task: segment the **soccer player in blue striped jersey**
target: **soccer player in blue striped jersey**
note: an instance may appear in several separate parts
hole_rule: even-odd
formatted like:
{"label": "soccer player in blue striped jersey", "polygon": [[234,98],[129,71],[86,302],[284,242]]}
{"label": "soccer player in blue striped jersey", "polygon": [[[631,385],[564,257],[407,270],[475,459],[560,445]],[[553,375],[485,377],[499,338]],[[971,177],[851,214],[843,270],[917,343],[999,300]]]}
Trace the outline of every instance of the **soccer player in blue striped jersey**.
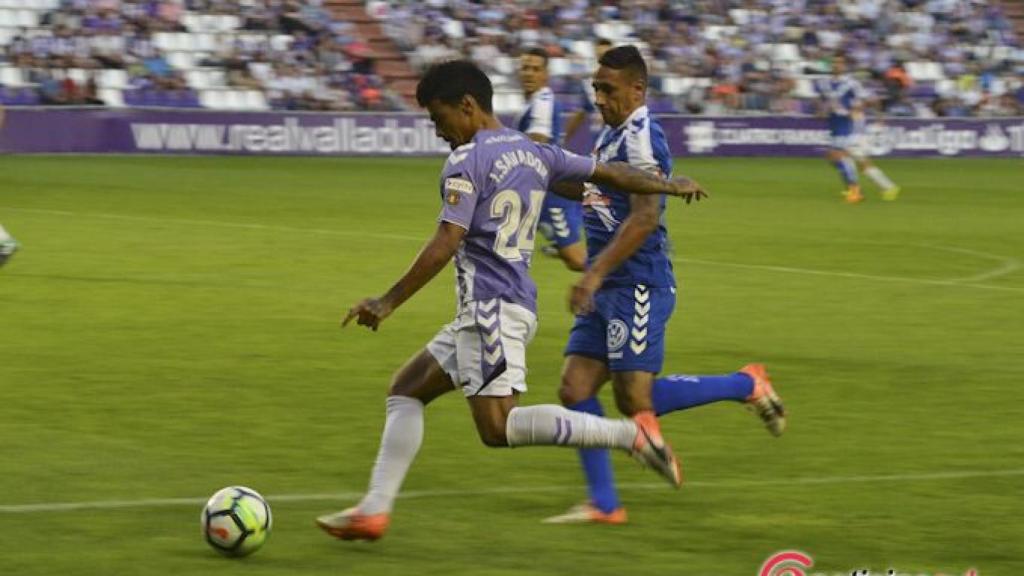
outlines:
{"label": "soccer player in blue striped jersey", "polygon": [[[630,197],[607,185],[584,186],[584,221],[587,236],[588,258],[586,271],[570,291],[570,305],[576,316],[565,352],[560,399],[568,408],[595,415],[605,414],[596,394],[610,378],[619,410],[639,421],[651,421],[658,415],[723,400],[745,402],[755,410],[773,434],[780,434],[785,424],[782,405],[761,365],[751,364],[734,373],[714,376],[674,375],[656,379],[663,366],[665,329],[675,307],[676,283],[667,248],[667,233],[664,223],[665,197]],[[593,152],[599,162],[620,161],[649,172],[667,177],[672,173],[672,159],[663,130],[646,106],[647,66],[636,47],[622,46],[605,52],[593,80],[598,108],[606,125]],[[586,449],[579,451],[589,490],[589,501],[547,521],[553,523],[624,523],[627,517],[616,492],[608,450]]]}
{"label": "soccer player in blue striped jersey", "polygon": [[864,200],[858,181],[858,167],[880,187],[883,200],[896,200],[901,189],[872,163],[868,155],[866,136],[866,104],[870,94],[855,77],[846,73],[846,61],[841,55],[832,59],[833,76],[817,84],[818,90],[825,105],[831,142],[825,158],[837,168],[846,187],[843,194],[847,203],[858,203]]}
{"label": "soccer player in blue striped jersey", "polygon": [[[561,138],[561,119],[562,109],[548,83],[548,54],[541,48],[528,48],[520,57],[520,79],[527,105],[518,120],[517,129],[537,142],[559,145]],[[559,257],[570,270],[583,271],[586,255],[581,235],[582,225],[581,206],[578,202],[561,197],[556,194],[548,194],[544,200],[539,222],[538,229],[554,247]]]}

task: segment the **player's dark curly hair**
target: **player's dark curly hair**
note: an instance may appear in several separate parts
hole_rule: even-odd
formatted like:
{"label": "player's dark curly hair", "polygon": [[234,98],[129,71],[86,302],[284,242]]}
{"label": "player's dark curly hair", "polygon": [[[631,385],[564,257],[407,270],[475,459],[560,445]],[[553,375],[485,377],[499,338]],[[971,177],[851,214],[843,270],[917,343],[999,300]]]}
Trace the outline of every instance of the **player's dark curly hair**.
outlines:
{"label": "player's dark curly hair", "polygon": [[470,60],[453,60],[432,65],[418,83],[416,94],[418,104],[425,108],[431,101],[436,100],[452,105],[459,103],[466,94],[472,96],[483,111],[487,113],[492,113],[493,86],[485,73]]}
{"label": "player's dark curly hair", "polygon": [[639,50],[635,46],[627,45],[610,49],[599,59],[599,64],[606,67],[617,70],[626,70],[635,77],[642,80],[646,86],[648,82],[648,72],[646,64]]}

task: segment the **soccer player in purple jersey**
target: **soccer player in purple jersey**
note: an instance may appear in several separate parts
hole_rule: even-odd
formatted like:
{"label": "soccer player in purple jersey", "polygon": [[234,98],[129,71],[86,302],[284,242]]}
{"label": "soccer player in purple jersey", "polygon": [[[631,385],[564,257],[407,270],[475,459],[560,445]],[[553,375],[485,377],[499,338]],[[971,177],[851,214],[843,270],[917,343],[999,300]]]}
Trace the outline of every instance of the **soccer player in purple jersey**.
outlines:
{"label": "soccer player in purple jersey", "polygon": [[490,447],[514,447],[536,445],[617,448],[628,452],[678,487],[679,470],[671,450],[662,440],[656,423],[607,419],[553,405],[517,407],[518,394],[526,391],[525,349],[536,328],[536,288],[528,273],[539,212],[545,194],[556,181],[592,181],[640,194],[676,195],[698,200],[703,192],[691,182],[665,180],[616,162],[604,165],[553,146],[534,142],[520,132],[504,128],[493,115],[491,104],[493,92],[488,77],[470,61],[453,61],[431,67],[417,87],[417,102],[428,109],[438,135],[454,148],[442,171],[439,190],[442,207],[436,232],[407,271],[382,297],[364,299],[349,310],[341,325],[353,320],[376,331],[381,323],[455,258],[458,294],[457,317],[395,374],[388,392],[385,428],[366,495],[356,506],[315,520],[322,529],[337,538],[375,540],[383,535],[389,524],[394,500],[422,441],[424,406],[434,399],[457,388],[466,396],[481,440]]}
{"label": "soccer player in purple jersey", "polygon": [[[667,232],[663,221],[664,197],[623,195],[614,185],[586,185],[583,204],[589,258],[586,271],[572,289],[569,304],[577,315],[567,343],[559,396],[566,408],[602,417],[604,412],[596,392],[611,379],[619,411],[641,422],[654,421],[656,416],[722,400],[743,401],[753,408],[774,435],[782,434],[785,424],[783,408],[761,364],[750,364],[731,374],[704,376],[676,375],[657,378],[663,367],[665,330],[675,307],[676,283],[667,248]],[[622,46],[605,52],[593,80],[598,108],[606,124],[593,153],[598,161],[621,161],[654,174],[669,176],[672,171],[672,158],[663,130],[646,108],[647,68],[640,52],[633,46]],[[627,517],[616,492],[608,450],[580,449],[580,457],[588,485],[589,500],[546,522],[623,524]],[[558,189],[582,186],[561,182]]]}

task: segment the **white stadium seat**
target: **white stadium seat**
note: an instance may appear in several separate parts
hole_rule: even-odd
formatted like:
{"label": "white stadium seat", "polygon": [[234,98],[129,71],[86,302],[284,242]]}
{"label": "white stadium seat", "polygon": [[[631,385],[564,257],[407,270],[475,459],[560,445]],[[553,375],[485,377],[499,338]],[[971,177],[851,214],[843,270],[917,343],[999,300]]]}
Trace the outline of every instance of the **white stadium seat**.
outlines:
{"label": "white stadium seat", "polygon": [[17,10],[15,20],[17,27],[34,28],[38,26],[38,21],[37,12],[30,10]]}
{"label": "white stadium seat", "polygon": [[64,72],[66,72],[67,77],[74,81],[74,82],[80,86],[86,84],[90,75],[89,72],[83,69],[68,69]]}
{"label": "white stadium seat", "polygon": [[548,70],[551,76],[564,76],[570,74],[571,70],[571,62],[565,58],[550,58]]}
{"label": "white stadium seat", "polygon": [[112,88],[103,88],[98,91],[99,98],[104,101],[106,105],[113,107],[124,107],[123,94],[120,89]]}
{"label": "white stadium seat", "polygon": [[101,71],[98,76],[97,83],[100,88],[123,88],[127,86],[128,82],[127,74],[124,70],[116,69],[109,69]]}
{"label": "white stadium seat", "polygon": [[191,53],[183,52],[167,52],[166,55],[167,62],[173,67],[177,69],[190,69],[194,67],[193,57]]}
{"label": "white stadium seat", "polygon": [[248,90],[243,92],[243,101],[246,109],[265,110],[269,108],[263,92],[256,90]]}
{"label": "white stadium seat", "polygon": [[225,102],[223,90],[213,89],[208,89],[200,92],[200,103],[203,107],[213,109],[221,109],[225,108]]}
{"label": "white stadium seat", "polygon": [[242,23],[239,17],[232,15],[220,15],[222,16],[217,16],[216,29],[222,32],[232,32],[240,28]]}
{"label": "white stadium seat", "polygon": [[8,66],[4,66],[0,68],[0,85],[6,86],[19,87],[24,85],[22,69]]}

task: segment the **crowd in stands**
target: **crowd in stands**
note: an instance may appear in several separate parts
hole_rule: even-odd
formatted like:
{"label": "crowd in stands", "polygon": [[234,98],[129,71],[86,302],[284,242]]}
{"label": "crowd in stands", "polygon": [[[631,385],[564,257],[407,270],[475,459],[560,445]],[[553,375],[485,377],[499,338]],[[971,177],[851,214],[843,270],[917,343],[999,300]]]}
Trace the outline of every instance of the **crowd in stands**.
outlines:
{"label": "crowd in stands", "polygon": [[552,86],[570,106],[580,83],[593,67],[593,40],[600,38],[642,46],[651,68],[651,101],[657,109],[701,114],[774,113],[815,113],[819,105],[816,80],[830,71],[831,55],[844,54],[883,112],[897,117],[1024,115],[1024,55],[1010,23],[993,0],[708,0],[609,2],[574,0],[527,2],[432,0],[418,2],[368,1],[368,10],[383,23],[386,31],[419,67],[451,57],[470,57],[488,70],[512,109],[519,105],[515,56],[527,46],[542,46],[551,57]]}
{"label": "crowd in stands", "polygon": [[20,6],[18,10],[0,8],[0,98],[10,103],[142,105],[229,108],[267,108],[297,110],[388,110],[402,107],[402,101],[385,89],[367,46],[356,37],[352,23],[334,20],[318,1],[274,0],[4,0]]}
{"label": "crowd in stands", "polygon": [[[1024,51],[995,0],[639,0],[628,1],[556,0],[368,0],[366,8],[418,70],[442,58],[469,57],[485,68],[495,81],[499,111],[513,111],[523,104],[516,74],[517,56],[525,47],[542,46],[551,56],[552,87],[571,108],[578,104],[584,82],[595,66],[594,47],[597,39],[640,45],[651,67],[651,102],[654,110],[701,114],[816,113],[819,103],[815,81],[829,73],[832,55],[841,54],[875,97],[880,112],[893,116],[930,117],[1024,115]],[[391,110],[407,106],[376,74],[372,49],[361,40],[353,23],[334,19],[318,0],[0,0],[0,102],[19,104],[91,104],[306,110]]]}

